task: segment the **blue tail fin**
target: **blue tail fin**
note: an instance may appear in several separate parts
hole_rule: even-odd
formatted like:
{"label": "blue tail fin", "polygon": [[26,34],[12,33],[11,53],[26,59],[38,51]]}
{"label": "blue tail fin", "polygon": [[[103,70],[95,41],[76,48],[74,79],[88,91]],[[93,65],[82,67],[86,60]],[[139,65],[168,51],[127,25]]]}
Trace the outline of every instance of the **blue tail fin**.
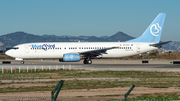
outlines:
{"label": "blue tail fin", "polygon": [[154,20],[150,25],[141,36],[135,39],[130,40],[126,42],[142,42],[155,43],[159,43],[160,41],[162,31],[163,27],[166,14],[164,13],[160,13]]}

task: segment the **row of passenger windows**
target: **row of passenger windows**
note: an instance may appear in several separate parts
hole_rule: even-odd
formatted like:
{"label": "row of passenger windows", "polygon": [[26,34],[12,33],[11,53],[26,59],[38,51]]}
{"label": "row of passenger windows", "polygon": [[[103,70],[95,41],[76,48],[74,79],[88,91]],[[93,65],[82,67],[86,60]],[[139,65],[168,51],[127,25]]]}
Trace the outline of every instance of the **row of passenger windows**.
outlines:
{"label": "row of passenger windows", "polygon": [[[54,49],[56,50],[60,50],[62,48],[60,47],[58,48],[31,48],[31,50],[45,50],[43,49],[47,50],[51,50],[49,49],[53,50],[51,49],[55,50]],[[108,48],[110,47],[79,47],[79,49],[103,49]],[[131,49],[131,47],[117,47],[119,48],[115,48],[118,49]],[[73,49],[77,49],[77,47],[69,47],[69,50]],[[66,49],[66,48],[67,47],[63,48]]]}
{"label": "row of passenger windows", "polygon": [[79,47],[79,49],[101,49],[108,48],[110,47]]}
{"label": "row of passenger windows", "polygon": [[116,49],[131,49],[131,47],[119,47]]}
{"label": "row of passenger windows", "polygon": [[42,50],[47,49],[45,50],[50,49],[54,49],[58,50],[62,48],[61,47],[59,48],[31,48],[31,50],[39,50],[44,49]]}

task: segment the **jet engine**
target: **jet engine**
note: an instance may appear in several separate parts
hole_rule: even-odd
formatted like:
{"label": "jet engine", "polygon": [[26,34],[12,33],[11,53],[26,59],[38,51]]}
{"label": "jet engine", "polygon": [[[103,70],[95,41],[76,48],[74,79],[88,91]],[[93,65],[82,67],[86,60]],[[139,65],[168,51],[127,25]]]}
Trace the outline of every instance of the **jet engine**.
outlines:
{"label": "jet engine", "polygon": [[66,53],[68,54],[64,54],[62,59],[59,59],[60,62],[76,62],[80,61],[80,55],[79,54],[71,53]]}

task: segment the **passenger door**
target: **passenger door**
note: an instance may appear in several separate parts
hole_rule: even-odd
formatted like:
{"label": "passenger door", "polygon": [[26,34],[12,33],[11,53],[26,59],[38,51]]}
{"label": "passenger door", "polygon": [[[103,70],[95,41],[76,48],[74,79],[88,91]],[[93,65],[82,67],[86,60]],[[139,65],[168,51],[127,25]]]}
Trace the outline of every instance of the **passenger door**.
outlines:
{"label": "passenger door", "polygon": [[25,45],[25,53],[29,53],[29,46],[27,45]]}
{"label": "passenger door", "polygon": [[140,44],[137,44],[136,49],[138,54],[139,52],[140,54]]}

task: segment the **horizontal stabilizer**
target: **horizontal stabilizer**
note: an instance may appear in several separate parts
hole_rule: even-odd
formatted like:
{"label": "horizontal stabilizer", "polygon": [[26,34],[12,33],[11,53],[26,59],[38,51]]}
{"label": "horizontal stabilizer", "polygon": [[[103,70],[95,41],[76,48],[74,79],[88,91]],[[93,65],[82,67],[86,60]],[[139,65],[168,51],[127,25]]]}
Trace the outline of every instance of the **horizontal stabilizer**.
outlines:
{"label": "horizontal stabilizer", "polygon": [[150,44],[150,46],[152,46],[157,47],[167,43],[171,42],[173,41],[169,41],[160,43]]}

